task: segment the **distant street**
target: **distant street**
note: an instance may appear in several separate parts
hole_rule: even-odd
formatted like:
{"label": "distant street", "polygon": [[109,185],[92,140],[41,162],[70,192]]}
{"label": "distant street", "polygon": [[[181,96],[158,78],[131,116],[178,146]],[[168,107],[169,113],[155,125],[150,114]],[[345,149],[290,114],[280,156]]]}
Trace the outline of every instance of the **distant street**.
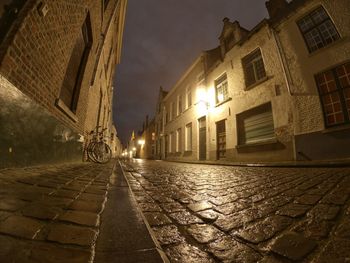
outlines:
{"label": "distant street", "polygon": [[350,182],[350,168],[261,168],[200,165],[154,161],[134,160],[125,164],[124,169],[136,199],[155,235],[171,262],[350,262],[350,208],[349,204]]}

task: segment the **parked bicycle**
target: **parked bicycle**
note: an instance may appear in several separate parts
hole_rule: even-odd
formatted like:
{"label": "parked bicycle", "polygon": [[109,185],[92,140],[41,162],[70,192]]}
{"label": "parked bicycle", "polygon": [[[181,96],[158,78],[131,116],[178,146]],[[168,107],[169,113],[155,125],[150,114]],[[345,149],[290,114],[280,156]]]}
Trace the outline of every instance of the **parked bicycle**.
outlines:
{"label": "parked bicycle", "polygon": [[106,138],[104,134],[107,129],[106,128],[99,132],[98,130],[99,126],[95,129],[97,130],[93,130],[88,134],[93,136],[92,137],[86,148],[87,154],[89,160],[94,162],[103,164],[109,162],[112,156],[112,152],[109,146],[106,142]]}

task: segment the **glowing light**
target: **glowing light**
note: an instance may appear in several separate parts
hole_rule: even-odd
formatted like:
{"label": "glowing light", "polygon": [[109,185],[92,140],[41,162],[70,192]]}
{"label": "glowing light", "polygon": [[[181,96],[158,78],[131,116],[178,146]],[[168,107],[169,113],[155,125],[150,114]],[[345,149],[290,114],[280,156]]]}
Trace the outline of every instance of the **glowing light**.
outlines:
{"label": "glowing light", "polygon": [[144,145],[145,144],[145,140],[138,140],[138,144],[140,145]]}
{"label": "glowing light", "polygon": [[136,147],[133,147],[133,151],[136,151]]}
{"label": "glowing light", "polygon": [[224,98],[223,94],[218,94],[218,102],[222,102],[224,99]]}
{"label": "glowing light", "polygon": [[204,86],[199,86],[196,91],[197,103],[195,103],[196,107],[197,105],[196,110],[199,117],[207,114],[208,106],[208,95]]}

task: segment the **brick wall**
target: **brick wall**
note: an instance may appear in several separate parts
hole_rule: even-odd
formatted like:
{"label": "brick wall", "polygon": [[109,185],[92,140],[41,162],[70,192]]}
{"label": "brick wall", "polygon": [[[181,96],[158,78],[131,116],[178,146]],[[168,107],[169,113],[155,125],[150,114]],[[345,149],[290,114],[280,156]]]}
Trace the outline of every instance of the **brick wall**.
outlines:
{"label": "brick wall", "polygon": [[[91,81],[95,72],[96,61],[99,56],[101,34],[104,34],[113,15],[118,1],[109,1],[108,5],[104,11],[101,5],[103,1],[85,0],[67,1],[69,0],[41,1],[28,0],[18,17],[13,24],[0,49],[0,72],[15,86],[38,103],[46,108],[60,121],[77,131],[83,133],[88,108]],[[87,61],[81,84],[80,94],[75,115],[78,121],[74,121],[61,110],[55,106],[56,99],[60,97],[60,92],[68,64],[77,36],[80,31],[88,13],[90,14],[92,33],[92,46]],[[46,16],[41,16],[38,11],[38,6],[41,2],[47,5],[49,10]],[[111,39],[106,39],[102,44],[109,46]],[[111,65],[109,75],[113,74],[115,66]],[[109,97],[106,107],[111,108],[111,101]]]}

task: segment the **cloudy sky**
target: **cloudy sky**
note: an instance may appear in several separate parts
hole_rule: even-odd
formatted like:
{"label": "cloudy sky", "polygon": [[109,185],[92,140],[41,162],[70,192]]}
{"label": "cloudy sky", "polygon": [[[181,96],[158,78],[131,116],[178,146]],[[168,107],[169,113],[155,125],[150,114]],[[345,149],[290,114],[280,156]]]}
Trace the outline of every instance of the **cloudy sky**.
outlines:
{"label": "cloudy sky", "polygon": [[223,23],[222,19],[227,16],[231,21],[238,20],[243,27],[250,29],[267,16],[264,0],[128,0],[126,19],[123,42],[122,61],[117,67],[114,82],[115,89],[114,100],[114,121],[116,125],[119,137],[124,144],[129,140],[132,130],[140,130],[146,115],[154,116],[156,102],[160,85],[167,90],[171,88],[202,51],[214,48],[218,45],[218,37],[221,32]]}

